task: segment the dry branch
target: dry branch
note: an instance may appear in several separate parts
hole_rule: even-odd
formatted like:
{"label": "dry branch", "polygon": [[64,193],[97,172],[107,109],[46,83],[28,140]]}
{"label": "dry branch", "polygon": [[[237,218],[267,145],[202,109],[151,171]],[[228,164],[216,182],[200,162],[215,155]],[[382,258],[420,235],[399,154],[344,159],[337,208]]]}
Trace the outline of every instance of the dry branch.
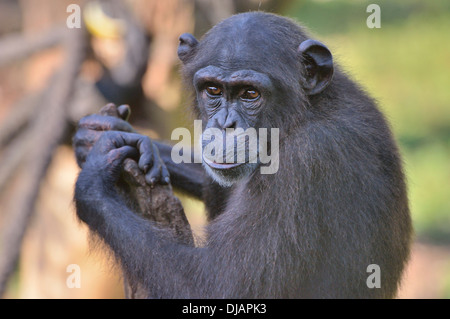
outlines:
{"label": "dry branch", "polygon": [[0,130],[0,143],[1,155],[0,160],[2,164],[0,167],[0,193],[20,167],[33,144],[41,141],[35,140],[40,134],[42,124],[37,120],[45,107],[49,95],[56,77],[52,77],[49,87],[39,94],[23,98],[20,102],[15,105],[14,110],[2,124]]}
{"label": "dry branch", "polygon": [[[153,222],[158,226],[170,230],[177,241],[183,244],[194,246],[194,240],[190,226],[180,201],[174,196],[171,186],[157,185],[153,188],[148,185],[142,172],[135,161],[131,159],[127,159],[124,165],[123,176],[123,180],[128,187],[126,195],[131,202],[130,206],[143,217]],[[131,284],[124,275],[125,297],[133,299],[146,298],[150,297],[145,290],[139,283],[135,284]]]}
{"label": "dry branch", "polygon": [[26,58],[35,53],[56,45],[61,42],[67,28],[61,27],[57,28],[53,28],[43,35],[42,36],[17,34],[6,36],[0,40],[0,66],[9,63]]}
{"label": "dry branch", "polygon": [[66,132],[67,126],[67,111],[75,82],[79,72],[87,50],[87,43],[84,28],[75,30],[70,30],[65,38],[66,60],[50,90],[45,108],[37,115],[33,124],[36,133],[23,164],[27,174],[22,174],[17,186],[20,193],[13,196],[9,205],[12,216],[12,222],[6,227],[2,237],[2,246],[0,264],[0,295],[4,294],[9,277],[13,273],[19,257],[21,245],[27,226],[34,209],[34,205],[39,192],[39,186],[46,173],[54,152]]}
{"label": "dry branch", "polygon": [[12,108],[12,110],[6,119],[1,123],[0,128],[0,148],[2,148],[9,143],[11,139],[15,136],[26,126],[30,119],[36,115],[39,111],[39,107],[43,107],[43,93],[26,96],[18,101]]}
{"label": "dry branch", "polygon": [[194,245],[194,240],[189,223],[185,215],[182,205],[178,198],[174,196],[171,185],[157,185],[152,188],[145,182],[145,177],[135,161],[131,159],[126,159],[124,166],[124,179],[130,187],[130,195],[137,203],[139,214],[145,218],[154,222],[159,226],[171,230],[178,241],[184,244],[190,245]]}

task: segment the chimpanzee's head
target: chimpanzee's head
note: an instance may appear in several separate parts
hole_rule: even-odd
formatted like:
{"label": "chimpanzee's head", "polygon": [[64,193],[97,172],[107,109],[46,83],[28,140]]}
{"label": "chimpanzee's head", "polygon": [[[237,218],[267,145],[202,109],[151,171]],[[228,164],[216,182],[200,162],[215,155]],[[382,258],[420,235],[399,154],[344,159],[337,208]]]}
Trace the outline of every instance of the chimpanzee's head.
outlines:
{"label": "chimpanzee's head", "polygon": [[[199,43],[192,34],[181,34],[178,55],[183,64],[183,71],[186,82],[196,94],[195,112],[203,122],[204,133],[210,137],[210,129],[216,134],[222,132],[224,146],[218,155],[216,148],[212,153],[208,150],[210,140],[203,140],[203,163],[209,174],[222,185],[228,186],[252,174],[261,163],[259,159],[255,161],[251,154],[256,154],[258,159],[262,149],[270,147],[270,143],[263,145],[259,139],[256,145],[249,142],[249,138],[239,138],[252,127],[258,134],[260,128],[272,129],[277,128],[281,130],[280,134],[289,131],[290,127],[297,124],[308,104],[308,96],[320,94],[331,81],[333,73],[332,55],[325,45],[308,37],[301,27],[292,21],[273,14],[255,12],[235,15],[223,21],[210,30]],[[245,160],[238,160],[239,152],[246,152]],[[234,142],[231,148],[225,144],[225,140]],[[230,155],[230,149],[235,153]]]}

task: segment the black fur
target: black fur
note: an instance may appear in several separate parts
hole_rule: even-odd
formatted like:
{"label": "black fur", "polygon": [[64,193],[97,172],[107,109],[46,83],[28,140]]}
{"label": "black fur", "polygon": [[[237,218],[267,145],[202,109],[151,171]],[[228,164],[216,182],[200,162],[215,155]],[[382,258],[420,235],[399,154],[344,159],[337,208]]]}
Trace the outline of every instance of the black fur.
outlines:
{"label": "black fur", "polygon": [[[395,296],[410,249],[411,225],[405,183],[398,151],[388,126],[372,100],[335,65],[333,77],[318,94],[308,94],[305,89],[310,76],[305,67],[305,58],[298,50],[299,44],[310,38],[303,29],[289,19],[259,12],[236,15],[217,25],[198,43],[188,36],[180,43],[186,82],[194,92],[192,78],[198,70],[211,64],[228,71],[247,69],[269,75],[273,85],[271,94],[254,120],[258,127],[280,128],[280,166],[277,174],[263,175],[257,170],[228,188],[221,187],[203,174],[196,174],[190,184],[184,175],[185,190],[198,185],[198,177],[205,182],[203,189],[195,193],[204,199],[211,218],[204,247],[189,247],[178,244],[163,230],[136,216],[115,193],[112,185],[105,183],[107,170],[100,170],[93,164],[101,160],[99,152],[89,155],[77,182],[75,196],[77,212],[81,219],[110,246],[131,282],[139,282],[147,288],[149,297],[194,298],[390,298]],[[378,264],[381,270],[381,288],[368,288],[365,281],[369,275],[366,271],[368,264]],[[201,103],[195,103],[195,113],[207,122],[208,118]],[[173,164],[168,164],[172,182],[177,179],[172,173]],[[161,150],[159,146],[163,160],[168,161]]]}

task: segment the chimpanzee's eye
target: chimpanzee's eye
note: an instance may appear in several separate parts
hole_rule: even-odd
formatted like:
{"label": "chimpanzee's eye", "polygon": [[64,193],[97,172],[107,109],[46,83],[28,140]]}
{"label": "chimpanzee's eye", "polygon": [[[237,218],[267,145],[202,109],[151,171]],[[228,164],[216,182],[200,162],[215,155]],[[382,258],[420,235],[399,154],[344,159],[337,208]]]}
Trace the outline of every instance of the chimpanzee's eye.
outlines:
{"label": "chimpanzee's eye", "polygon": [[252,88],[247,88],[240,97],[242,100],[247,101],[251,101],[255,100],[259,98],[260,94],[256,89]]}
{"label": "chimpanzee's eye", "polygon": [[217,97],[222,95],[222,89],[218,87],[214,86],[207,86],[206,89],[207,94],[211,96],[212,97]]}

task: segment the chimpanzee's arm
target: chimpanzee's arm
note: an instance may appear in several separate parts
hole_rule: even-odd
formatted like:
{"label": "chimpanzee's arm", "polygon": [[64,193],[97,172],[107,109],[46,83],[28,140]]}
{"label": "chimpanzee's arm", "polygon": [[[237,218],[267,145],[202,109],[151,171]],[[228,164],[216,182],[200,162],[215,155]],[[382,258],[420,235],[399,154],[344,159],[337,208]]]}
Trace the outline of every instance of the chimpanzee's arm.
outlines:
{"label": "chimpanzee's arm", "polygon": [[190,163],[174,163],[171,157],[172,146],[158,142],[153,141],[153,143],[158,149],[161,157],[170,173],[171,182],[172,186],[185,192],[199,199],[203,199],[203,193],[202,188],[207,174],[201,164],[192,162]]}
{"label": "chimpanzee's arm", "polygon": [[120,175],[120,168],[124,159],[128,157],[139,159],[138,166],[146,172],[146,179],[164,183],[167,172],[156,148],[148,138],[138,134],[110,131],[103,134],[92,149],[88,156],[76,183],[75,194],[75,200],[78,217],[96,234],[108,245],[121,265],[129,282],[142,284],[148,291],[150,297],[168,297],[185,296],[198,297],[205,292],[198,288],[198,276],[193,276],[193,272],[203,268],[199,265],[202,248],[198,248],[181,245],[172,237],[171,233],[157,227],[149,221],[137,215],[128,208],[114,186]]}

